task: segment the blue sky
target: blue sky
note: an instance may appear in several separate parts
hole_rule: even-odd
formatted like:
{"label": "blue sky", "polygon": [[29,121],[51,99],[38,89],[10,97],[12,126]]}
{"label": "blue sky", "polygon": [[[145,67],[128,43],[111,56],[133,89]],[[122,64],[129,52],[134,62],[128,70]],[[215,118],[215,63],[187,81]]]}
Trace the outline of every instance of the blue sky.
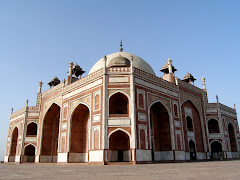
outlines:
{"label": "blue sky", "polygon": [[220,102],[231,107],[236,103],[238,115],[240,111],[239,79],[240,51],[239,47],[240,37],[240,10],[240,1],[210,0],[144,0],[101,0],[76,1],[50,0],[35,1],[29,0],[16,1],[10,0],[0,0],[0,68],[1,82],[0,107],[1,111],[0,116],[1,123],[0,130],[0,161],[4,157],[10,112],[12,106],[15,111],[25,106],[25,102],[28,98],[30,107],[35,105],[38,87],[38,81],[43,80],[43,91],[48,89],[47,83],[56,75],[60,80],[67,78],[68,62],[72,60],[88,72],[94,64],[105,55],[119,51],[119,41],[123,40],[123,50],[133,53],[147,61],[153,68],[157,76],[162,76],[160,70],[169,56],[173,61],[173,65],[179,70],[175,73],[181,80],[188,71],[197,79],[196,86],[202,87],[200,78],[205,75],[210,103],[214,102],[218,93]]}

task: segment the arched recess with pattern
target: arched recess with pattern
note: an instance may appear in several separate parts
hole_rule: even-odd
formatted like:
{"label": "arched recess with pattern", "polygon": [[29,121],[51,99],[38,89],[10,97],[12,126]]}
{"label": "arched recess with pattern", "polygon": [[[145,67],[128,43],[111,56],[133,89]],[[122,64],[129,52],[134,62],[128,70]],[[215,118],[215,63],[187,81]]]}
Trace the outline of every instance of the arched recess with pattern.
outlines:
{"label": "arched recess with pattern", "polygon": [[130,143],[130,139],[128,134],[121,130],[118,130],[110,134],[109,139],[109,161],[112,162],[127,162],[131,161]]}
{"label": "arched recess with pattern", "polygon": [[48,110],[45,116],[43,121],[42,138],[41,150],[40,157],[40,162],[57,162],[57,158],[58,142],[59,126],[60,114],[60,106],[59,106],[56,104],[54,102]]}
{"label": "arched recess with pattern", "polygon": [[182,115],[183,123],[184,132],[185,142],[186,151],[190,152],[189,149],[188,135],[187,124],[187,117],[190,115],[185,113],[185,108],[190,109],[191,109],[191,116],[193,127],[193,129],[195,137],[196,148],[196,152],[204,152],[204,151],[203,132],[201,124],[201,121],[198,109],[196,107],[190,100],[186,100],[181,106]]}
{"label": "arched recess with pattern", "polygon": [[172,151],[171,137],[170,124],[170,119],[168,111],[166,107],[159,101],[157,101],[150,106],[150,119],[151,137],[152,157],[152,161],[156,161],[164,159],[164,157],[161,157],[161,151]]}
{"label": "arched recess with pattern", "polygon": [[89,151],[88,143],[89,145],[88,138],[88,132],[90,112],[89,107],[81,103],[74,109],[74,110],[71,117],[71,124],[70,143],[70,149],[68,162],[88,162],[88,149]]}
{"label": "arched recess with pattern", "polygon": [[12,132],[12,136],[11,145],[10,149],[9,162],[15,162],[15,158],[17,151],[18,137],[18,129],[16,126]]}
{"label": "arched recess with pattern", "polygon": [[220,157],[220,153],[222,153],[222,144],[218,141],[214,140],[216,141],[211,142],[211,148],[212,158],[215,159],[219,159]]}
{"label": "arched recess with pattern", "polygon": [[35,146],[31,144],[30,144],[26,146],[25,145],[24,153],[23,162],[34,162],[35,160]]}
{"label": "arched recess with pattern", "polygon": [[228,126],[228,130],[230,142],[231,148],[231,152],[237,152],[237,146],[236,141],[234,128],[231,122],[230,124],[229,122]]}
{"label": "arched recess with pattern", "polygon": [[219,129],[219,125],[218,121],[214,119],[210,119],[209,121],[208,119],[208,129],[209,133],[220,133]]}
{"label": "arched recess with pattern", "polygon": [[129,115],[129,102],[128,97],[124,94],[120,92],[117,92],[110,96],[109,101],[109,117],[128,117]]}
{"label": "arched recess with pattern", "polygon": [[34,122],[32,122],[28,124],[27,127],[27,131],[26,136],[36,136],[37,134],[37,124]]}

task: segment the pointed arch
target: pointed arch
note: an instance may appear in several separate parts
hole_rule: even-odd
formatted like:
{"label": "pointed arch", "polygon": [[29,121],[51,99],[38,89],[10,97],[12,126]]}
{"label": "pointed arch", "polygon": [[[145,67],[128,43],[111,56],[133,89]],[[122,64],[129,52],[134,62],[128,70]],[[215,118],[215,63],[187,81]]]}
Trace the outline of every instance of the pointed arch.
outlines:
{"label": "pointed arch", "polygon": [[128,117],[129,115],[129,97],[126,93],[119,91],[112,93],[109,97],[109,117]]}
{"label": "pointed arch", "polygon": [[17,153],[18,138],[18,134],[19,132],[18,127],[14,127],[13,131],[12,132],[11,143],[10,147],[9,162],[15,162],[15,157]]}
{"label": "pointed arch", "polygon": [[30,144],[25,145],[24,149],[24,153],[23,162],[34,162],[35,160],[35,149],[36,151],[35,144],[34,146],[31,142]]}
{"label": "pointed arch", "polygon": [[210,143],[210,147],[211,149],[210,150],[212,154],[212,158],[215,159],[219,159],[221,154],[222,154],[223,149],[221,148],[223,148],[222,144],[223,143],[218,140],[215,140]]}
{"label": "pointed arch", "polygon": [[109,137],[109,161],[112,162],[116,161],[119,162],[127,161],[131,161],[130,143],[130,139],[129,134],[128,134],[121,129],[117,129],[113,132],[110,133],[108,137]]}
{"label": "pointed arch", "polygon": [[[172,114],[168,108],[161,100],[157,100],[150,104],[149,109],[149,136],[151,144],[152,154],[152,160],[154,161],[164,159],[164,157],[159,157],[161,156],[160,152],[162,151],[166,152],[167,151],[173,151],[171,150],[175,147],[174,140],[174,136],[172,128],[173,126]],[[153,134],[150,133],[153,132]]]}
{"label": "pointed arch", "polygon": [[197,159],[196,154],[196,144],[195,143],[192,139],[188,141],[190,142],[188,143],[189,145],[190,159],[192,160],[196,160]]}
{"label": "pointed arch", "polygon": [[46,113],[43,120],[42,132],[42,136],[41,139],[42,139],[40,155],[40,162],[57,162],[57,157],[58,143],[58,139],[60,120],[60,112],[61,108],[57,103],[53,103],[49,108]]}
{"label": "pointed arch", "polygon": [[204,152],[205,150],[204,131],[202,121],[202,116],[197,107],[192,101],[191,99],[186,99],[181,105],[182,116],[184,133],[185,141],[185,145],[188,152],[190,147],[186,146],[189,142],[188,141],[188,136],[190,135],[187,129],[188,129],[187,124],[187,117],[189,116],[192,120],[193,132],[189,132],[193,135],[194,135],[195,139],[196,152]]}
{"label": "pointed arch", "polygon": [[38,127],[37,123],[33,121],[29,122],[27,125],[27,129],[26,136],[36,136],[37,135],[37,131]]}
{"label": "pointed arch", "polygon": [[210,133],[220,133],[219,123],[218,120],[217,120],[213,118],[212,118],[207,121],[208,131]]}
{"label": "pointed arch", "polygon": [[131,138],[131,136],[129,132],[121,128],[118,128],[114,130],[109,133],[108,138],[115,132],[120,130],[121,131],[122,131],[128,135],[130,140]]}
{"label": "pointed arch", "polygon": [[89,129],[91,121],[89,120],[91,116],[90,111],[91,113],[89,106],[82,102],[79,102],[74,108],[74,109],[71,113],[70,123],[69,150],[69,157],[68,162],[88,162],[89,141],[90,131]]}
{"label": "pointed arch", "polygon": [[237,152],[237,146],[235,134],[235,129],[231,122],[229,122],[228,125],[228,131],[229,137],[231,148],[231,152]]}

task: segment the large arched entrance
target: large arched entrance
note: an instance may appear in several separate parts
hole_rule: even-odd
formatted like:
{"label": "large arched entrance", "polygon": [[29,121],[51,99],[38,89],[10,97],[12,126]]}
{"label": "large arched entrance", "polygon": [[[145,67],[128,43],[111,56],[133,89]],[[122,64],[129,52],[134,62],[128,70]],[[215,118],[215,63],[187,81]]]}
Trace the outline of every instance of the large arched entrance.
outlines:
{"label": "large arched entrance", "polygon": [[35,147],[31,144],[30,144],[26,146],[24,151],[24,155],[23,162],[34,162],[35,160]]}
{"label": "large arched entrance", "polygon": [[71,128],[70,145],[69,162],[88,162],[88,129],[89,109],[86,105],[80,104],[75,108],[75,109],[72,115],[71,124]]}
{"label": "large arched entrance", "polygon": [[196,155],[195,144],[193,140],[190,140],[189,143],[189,148],[190,156],[190,160],[196,160],[197,159]]}
{"label": "large arched entrance", "polygon": [[229,136],[231,147],[231,152],[237,152],[237,147],[235,135],[233,126],[230,122],[228,125],[228,130]]}
{"label": "large arched entrance", "polygon": [[[202,130],[201,119],[198,110],[194,104],[189,100],[187,100],[187,101],[183,103],[181,107],[183,123],[184,132],[185,142],[186,151],[190,153],[191,152],[188,145],[189,144],[188,140],[190,139],[194,139],[195,147],[196,152],[201,153],[205,152],[204,151],[204,146],[203,135],[204,131]],[[192,125],[189,125],[190,124]]]}
{"label": "large arched entrance", "polygon": [[120,130],[117,131],[110,135],[109,140],[109,161],[112,162],[130,162],[131,157],[130,152],[130,143],[129,136],[124,132]]}
{"label": "large arched entrance", "polygon": [[223,154],[222,149],[222,144],[220,142],[216,141],[215,141],[211,143],[211,147],[212,159],[216,159],[215,160],[220,158],[221,156],[222,158],[222,152]]}
{"label": "large arched entrance", "polygon": [[150,119],[151,135],[152,155],[152,161],[164,160],[169,160],[173,158],[167,159],[166,159],[166,155],[167,151],[172,151],[171,140],[170,124],[169,119],[169,115],[167,110],[163,105],[162,103],[158,102],[157,102],[153,104],[150,109]]}
{"label": "large arched entrance", "polygon": [[17,151],[18,136],[18,129],[19,128],[15,127],[12,133],[12,138],[10,152],[9,158],[9,162],[15,162],[15,158]]}
{"label": "large arched entrance", "polygon": [[52,104],[52,105],[48,110],[43,121],[42,140],[42,145],[41,149],[40,162],[57,162],[57,157],[58,141],[59,125],[60,111],[60,107],[56,104]]}

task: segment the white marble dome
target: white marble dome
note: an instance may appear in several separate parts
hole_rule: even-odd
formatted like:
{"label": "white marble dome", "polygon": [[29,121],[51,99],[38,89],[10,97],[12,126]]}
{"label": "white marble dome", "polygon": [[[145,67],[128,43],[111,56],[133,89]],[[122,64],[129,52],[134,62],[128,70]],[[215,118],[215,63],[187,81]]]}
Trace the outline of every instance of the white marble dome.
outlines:
{"label": "white marble dome", "polygon": [[[129,61],[131,58],[132,55],[133,57],[133,66],[144,71],[149,73],[153,75],[155,75],[155,73],[149,64],[145,61],[139,57],[133,54],[126,52],[118,52],[108,55],[107,56],[107,67],[109,67],[110,61],[115,58],[121,56],[127,58]],[[90,74],[104,67],[104,62],[102,57],[94,66],[93,66],[89,72],[89,74]]]}

